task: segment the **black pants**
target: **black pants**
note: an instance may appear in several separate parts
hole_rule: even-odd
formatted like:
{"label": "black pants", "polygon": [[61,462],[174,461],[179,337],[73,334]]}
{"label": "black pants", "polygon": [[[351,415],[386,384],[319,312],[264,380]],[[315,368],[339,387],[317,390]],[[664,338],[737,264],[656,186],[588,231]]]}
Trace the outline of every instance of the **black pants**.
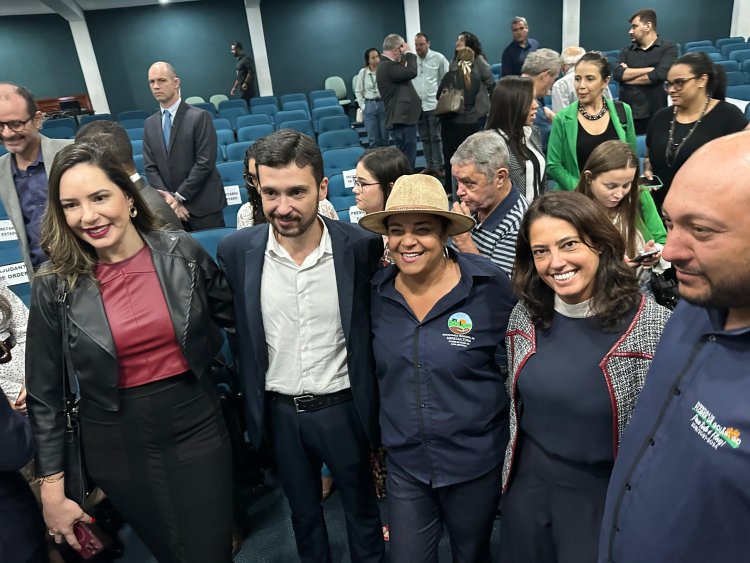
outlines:
{"label": "black pants", "polygon": [[444,181],[445,191],[449,194],[453,194],[453,181],[450,160],[454,153],[463,142],[468,137],[479,130],[479,122],[465,124],[448,122],[444,121],[441,125],[442,141],[444,160],[445,179]]}
{"label": "black pants", "polygon": [[191,215],[187,222],[183,223],[187,231],[197,231],[201,230],[226,227],[225,226],[223,211],[218,211],[218,212],[203,216],[200,217]]}
{"label": "black pants", "polygon": [[502,497],[501,558],[502,563],[595,563],[597,559],[598,540],[608,484],[612,468],[611,463],[600,466],[574,463],[548,454],[525,435],[520,434],[516,448],[516,462],[509,487]]}
{"label": "black pants", "polygon": [[116,412],[105,411],[89,404],[83,405],[81,413],[82,435],[85,463],[90,475],[106,494],[114,507],[134,530],[160,563],[225,563],[231,561],[232,519],[232,472],[231,449],[217,398],[208,383],[203,384],[190,373],[121,391],[121,409]]}
{"label": "black pants", "polygon": [[380,516],[376,500],[369,458],[369,447],[352,400],[312,412],[297,413],[293,406],[280,400],[274,394],[268,394],[267,413],[270,438],[282,485],[290,505],[292,522],[299,555],[303,563],[327,563],[332,561],[321,501],[321,466],[324,461],[332,473],[344,509],[351,562],[381,562],[384,558],[384,546]]}
{"label": "black pants", "polygon": [[634,119],[635,131],[636,135],[646,135],[649,123],[651,118]]}

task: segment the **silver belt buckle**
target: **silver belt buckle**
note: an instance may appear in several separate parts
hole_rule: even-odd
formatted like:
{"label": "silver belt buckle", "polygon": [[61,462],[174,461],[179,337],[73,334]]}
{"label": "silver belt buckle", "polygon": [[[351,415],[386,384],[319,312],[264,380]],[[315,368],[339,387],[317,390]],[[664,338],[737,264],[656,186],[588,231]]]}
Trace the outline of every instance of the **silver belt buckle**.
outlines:
{"label": "silver belt buckle", "polygon": [[299,400],[306,400],[313,399],[315,395],[311,394],[304,394],[306,395],[295,396],[293,399],[295,407],[296,412],[302,412],[304,411],[300,411],[300,406],[305,406],[298,403]]}

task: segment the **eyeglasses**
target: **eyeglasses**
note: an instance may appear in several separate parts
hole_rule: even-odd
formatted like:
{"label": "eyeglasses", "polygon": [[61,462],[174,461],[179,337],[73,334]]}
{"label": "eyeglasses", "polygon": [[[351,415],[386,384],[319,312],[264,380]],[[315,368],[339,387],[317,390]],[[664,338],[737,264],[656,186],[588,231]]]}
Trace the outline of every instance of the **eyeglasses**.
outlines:
{"label": "eyeglasses", "polygon": [[380,185],[380,182],[364,182],[360,179],[355,177],[353,181],[353,188],[358,188],[363,190],[363,191],[369,186],[376,185]]}
{"label": "eyeglasses", "polygon": [[696,76],[686,78],[678,78],[671,82],[666,80],[664,83],[664,90],[668,92],[672,87],[676,91],[681,91],[686,83],[692,80],[700,78]]}
{"label": "eyeglasses", "polygon": [[244,171],[243,172],[243,177],[246,183],[252,187],[256,187],[257,183],[257,179],[256,175],[252,173],[247,170],[246,170]]}
{"label": "eyeglasses", "polygon": [[4,122],[0,122],[0,133],[6,125],[10,130],[14,132],[18,132],[22,131],[27,123],[32,120],[34,116],[30,116],[30,117],[24,120],[16,120]]}

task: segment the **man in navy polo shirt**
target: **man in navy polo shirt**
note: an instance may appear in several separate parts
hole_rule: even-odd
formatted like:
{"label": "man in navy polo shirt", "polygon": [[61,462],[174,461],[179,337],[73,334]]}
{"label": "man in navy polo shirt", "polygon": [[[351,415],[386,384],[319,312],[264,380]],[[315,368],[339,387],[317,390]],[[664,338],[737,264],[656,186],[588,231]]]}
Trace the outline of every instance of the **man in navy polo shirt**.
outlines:
{"label": "man in navy polo shirt", "polygon": [[599,561],[620,563],[665,562],[746,562],[750,557],[750,315],[750,221],[750,131],[717,139],[697,151],[678,172],[663,206],[669,236],[662,256],[675,266],[683,300],[666,326],[631,422],[623,438],[609,487],[600,540]]}
{"label": "man in navy polo shirt", "polygon": [[516,16],[511,23],[511,28],[513,40],[503,51],[501,60],[502,64],[501,72],[502,76],[515,75],[520,75],[525,60],[528,54],[539,48],[539,42],[535,39],[528,37],[529,30],[527,20],[521,16]]}

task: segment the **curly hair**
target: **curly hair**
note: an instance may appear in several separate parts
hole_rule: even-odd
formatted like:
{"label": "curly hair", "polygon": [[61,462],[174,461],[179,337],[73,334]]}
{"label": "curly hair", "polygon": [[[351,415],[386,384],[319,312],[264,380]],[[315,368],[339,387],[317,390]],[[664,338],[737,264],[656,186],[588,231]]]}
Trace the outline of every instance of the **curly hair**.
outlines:
{"label": "curly hair", "polygon": [[543,280],[537,270],[531,249],[530,230],[533,223],[544,216],[563,220],[573,226],[585,244],[599,253],[599,264],[593,283],[593,293],[590,304],[605,331],[616,331],[640,299],[639,287],[634,270],[624,263],[625,245],[623,237],[609,219],[592,200],[577,192],[551,192],[534,199],[522,221],[519,231],[516,248],[516,259],[513,271],[512,282],[515,293],[525,304],[533,323],[546,331],[551,326],[554,310],[554,291]]}

